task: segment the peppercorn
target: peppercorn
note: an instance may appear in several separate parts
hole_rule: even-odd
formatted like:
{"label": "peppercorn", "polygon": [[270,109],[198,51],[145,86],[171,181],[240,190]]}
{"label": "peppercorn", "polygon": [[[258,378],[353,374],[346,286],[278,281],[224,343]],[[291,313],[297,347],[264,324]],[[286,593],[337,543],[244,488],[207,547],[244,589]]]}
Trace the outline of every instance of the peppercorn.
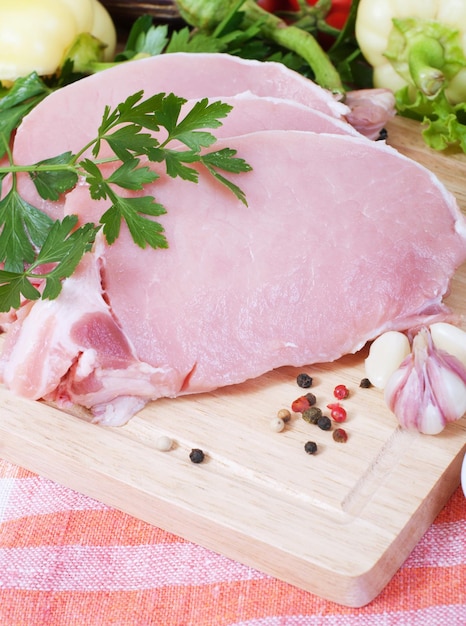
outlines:
{"label": "peppercorn", "polygon": [[282,418],[278,417],[276,417],[271,420],[270,425],[271,430],[278,433],[283,431],[285,427],[285,422]]}
{"label": "peppercorn", "polygon": [[336,442],[340,443],[344,443],[347,441],[348,437],[347,432],[342,428],[337,428],[333,433],[333,438]]}
{"label": "peppercorn", "polygon": [[314,407],[309,407],[309,408],[302,412],[302,418],[307,422],[313,424],[317,424],[318,419],[322,416],[322,412],[320,408],[313,406]]}
{"label": "peppercorn", "polygon": [[308,441],[304,446],[304,449],[306,453],[312,455],[316,453],[317,451],[317,445],[316,443],[312,441]]}
{"label": "peppercorn", "polygon": [[308,388],[312,386],[313,378],[306,373],[300,373],[297,377],[297,383],[299,387],[304,388]]}
{"label": "peppercorn", "polygon": [[331,428],[331,421],[329,417],[324,415],[320,417],[319,417],[317,421],[317,425],[320,429],[325,430],[330,430]]}
{"label": "peppercorn", "polygon": [[200,449],[195,448],[191,450],[189,457],[191,461],[192,462],[198,464],[198,463],[202,463],[205,457],[205,456],[204,452]]}
{"label": "peppercorn", "polygon": [[164,435],[157,438],[156,442],[156,446],[158,450],[163,451],[169,451],[173,446],[173,440],[169,437]]}
{"label": "peppercorn", "polygon": [[376,141],[385,140],[388,138],[388,132],[386,128],[382,128],[379,133],[378,138],[377,136]]}
{"label": "peppercorn", "polygon": [[371,388],[372,386],[372,384],[369,378],[362,378],[359,386],[362,388]]}
{"label": "peppercorn", "polygon": [[310,406],[311,406],[315,405],[317,400],[315,395],[314,394],[309,392],[304,396],[308,399]]}
{"label": "peppercorn", "polygon": [[302,413],[302,412],[310,407],[310,403],[308,398],[305,396],[300,396],[292,402],[291,408],[293,412]]}
{"label": "peppercorn", "polygon": [[348,389],[345,385],[342,384],[338,385],[334,388],[334,395],[336,398],[341,400],[347,398],[349,394],[349,390]]}
{"label": "peppercorn", "polygon": [[345,421],[347,417],[347,413],[345,409],[338,403],[331,403],[326,406],[331,410],[331,415],[332,419],[336,422],[341,422]]}
{"label": "peppercorn", "polygon": [[283,420],[285,423],[289,422],[291,418],[291,414],[289,410],[284,408],[283,408],[278,411],[277,416],[278,418]]}

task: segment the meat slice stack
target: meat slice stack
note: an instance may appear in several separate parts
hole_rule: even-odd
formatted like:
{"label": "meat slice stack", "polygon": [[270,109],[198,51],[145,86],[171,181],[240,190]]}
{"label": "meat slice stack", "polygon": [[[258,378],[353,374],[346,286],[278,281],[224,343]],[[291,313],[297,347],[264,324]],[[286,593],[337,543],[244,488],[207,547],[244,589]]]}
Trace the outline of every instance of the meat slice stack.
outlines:
{"label": "meat slice stack", "polygon": [[[88,407],[102,424],[122,425],[149,400],[205,391],[253,378],[276,367],[331,361],[361,348],[367,341],[390,329],[404,330],[447,315],[442,299],[458,266],[466,260],[466,223],[453,198],[431,172],[380,142],[372,142],[351,130],[343,133],[340,120],[331,131],[327,114],[323,133],[313,120],[308,129],[304,110],[300,122],[289,120],[290,103],[284,102],[280,114],[264,116],[257,132],[248,121],[262,109],[281,104],[266,95],[234,97],[244,114],[234,117],[227,135],[215,144],[216,148],[231,147],[254,168],[236,180],[247,196],[247,207],[201,169],[198,184],[162,176],[143,193],[151,193],[169,210],[161,219],[169,244],[168,250],[138,249],[125,229],[111,247],[99,237],[94,250],[86,255],[74,276],[65,281],[62,294],[55,300],[25,304],[7,334],[0,370],[4,383],[15,392],[32,398],[46,397],[62,404],[75,403]],[[33,112],[20,131],[15,148],[26,160],[29,148],[34,159],[45,158],[39,138],[57,114],[56,100],[49,98]],[[73,189],[60,204],[44,208],[52,213],[77,214],[82,222],[98,220],[106,205],[90,199],[85,185]],[[72,86],[73,103],[89,90],[87,79]],[[55,153],[71,147],[66,136],[57,139]],[[91,133],[93,123],[84,118],[79,133]],[[123,98],[137,88],[132,82]]]}

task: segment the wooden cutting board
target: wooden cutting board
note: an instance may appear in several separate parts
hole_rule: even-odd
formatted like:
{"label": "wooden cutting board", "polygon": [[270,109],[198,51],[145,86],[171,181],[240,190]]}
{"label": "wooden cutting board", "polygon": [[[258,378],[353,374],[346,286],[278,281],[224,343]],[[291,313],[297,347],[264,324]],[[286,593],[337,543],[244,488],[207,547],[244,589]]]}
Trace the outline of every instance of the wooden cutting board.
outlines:
{"label": "wooden cutting board", "polygon": [[[466,446],[466,417],[451,425],[435,438],[399,430],[378,389],[358,387],[364,375],[364,351],[331,364],[298,369],[286,367],[246,383],[207,394],[154,402],[122,428],[100,427],[41,403],[21,399],[0,387],[0,456],[6,459],[192,541],[337,603],[357,608],[369,603],[387,584],[459,484],[460,468]],[[321,407],[332,401],[334,385],[344,383],[351,391],[344,403],[349,415],[345,427],[349,435],[347,443],[336,443],[329,434],[295,416],[280,434],[270,430],[270,422],[280,408],[287,408],[302,391],[295,382],[299,371],[307,371],[314,378],[313,390]],[[389,143],[434,170],[457,196],[466,211],[466,156],[456,154],[440,155],[424,147],[417,124],[397,118],[389,125]],[[449,302],[456,311],[466,313],[466,266],[455,277]],[[176,441],[172,451],[158,451],[156,443],[162,434]],[[198,466],[188,460],[191,448],[201,448],[207,456]],[[311,457],[303,451],[307,440],[317,441],[319,452]]]}

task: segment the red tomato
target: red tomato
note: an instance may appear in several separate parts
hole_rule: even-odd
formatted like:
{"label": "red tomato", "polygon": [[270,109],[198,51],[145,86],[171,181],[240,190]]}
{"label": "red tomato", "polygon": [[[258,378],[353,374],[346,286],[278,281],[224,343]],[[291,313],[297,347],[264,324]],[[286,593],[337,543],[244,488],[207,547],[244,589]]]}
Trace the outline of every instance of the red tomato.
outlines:
{"label": "red tomato", "polygon": [[274,13],[284,11],[296,10],[293,5],[293,0],[257,0],[257,4],[262,8],[270,13]]}
{"label": "red tomato", "polygon": [[[326,18],[326,22],[331,26],[337,29],[341,30],[345,24],[349,14],[351,6],[351,0],[333,0],[331,8]],[[257,4],[267,11],[273,13],[284,11],[299,11],[300,8],[297,0],[257,0]],[[316,4],[318,0],[306,0],[308,5],[313,6]]]}
{"label": "red tomato", "polygon": [[[332,0],[332,6],[326,18],[326,22],[331,26],[340,30],[344,27],[350,11],[351,5],[351,0]],[[308,5],[312,6],[316,4],[318,0],[306,0]]]}

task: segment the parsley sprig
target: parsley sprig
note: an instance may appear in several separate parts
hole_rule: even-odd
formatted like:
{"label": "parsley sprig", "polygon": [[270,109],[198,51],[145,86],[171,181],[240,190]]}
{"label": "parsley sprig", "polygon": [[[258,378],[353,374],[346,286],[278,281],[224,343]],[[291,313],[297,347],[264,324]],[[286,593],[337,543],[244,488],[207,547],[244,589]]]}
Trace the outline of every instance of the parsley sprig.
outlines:
{"label": "parsley sprig", "polygon": [[[236,151],[228,148],[207,152],[217,139],[210,131],[220,126],[232,107],[219,101],[209,102],[207,98],[200,100],[182,117],[182,108],[186,100],[175,95],[160,93],[143,100],[143,91],[138,91],[114,108],[106,107],[96,136],[76,153],[69,151],[31,165],[15,165],[8,143],[10,134],[0,128],[0,140],[10,163],[0,168],[0,188],[7,174],[11,174],[11,186],[0,202],[0,262],[5,266],[0,272],[0,312],[19,307],[21,297],[32,300],[42,297],[54,299],[61,291],[61,280],[71,275],[85,252],[89,250],[100,228],[110,245],[119,237],[122,220],[126,223],[133,240],[140,247],[167,248],[168,244],[162,225],[155,219],[167,211],[152,195],[131,195],[128,191],[143,190],[145,185],[156,181],[160,176],[147,162],[164,163],[166,174],[197,183],[201,167],[224,185],[242,202],[246,204],[245,195],[237,185],[224,175],[251,171],[251,166],[236,155]],[[21,197],[17,183],[19,173],[28,173],[42,199],[55,201],[75,187],[81,176],[87,181],[91,198],[108,201],[109,207],[101,216],[99,225],[87,224],[76,229],[77,216],[67,216],[61,221],[54,222],[44,213]],[[103,143],[107,145],[105,156],[101,156]],[[115,164],[112,168],[98,167],[109,163]],[[43,284],[42,293],[35,285]]]}

